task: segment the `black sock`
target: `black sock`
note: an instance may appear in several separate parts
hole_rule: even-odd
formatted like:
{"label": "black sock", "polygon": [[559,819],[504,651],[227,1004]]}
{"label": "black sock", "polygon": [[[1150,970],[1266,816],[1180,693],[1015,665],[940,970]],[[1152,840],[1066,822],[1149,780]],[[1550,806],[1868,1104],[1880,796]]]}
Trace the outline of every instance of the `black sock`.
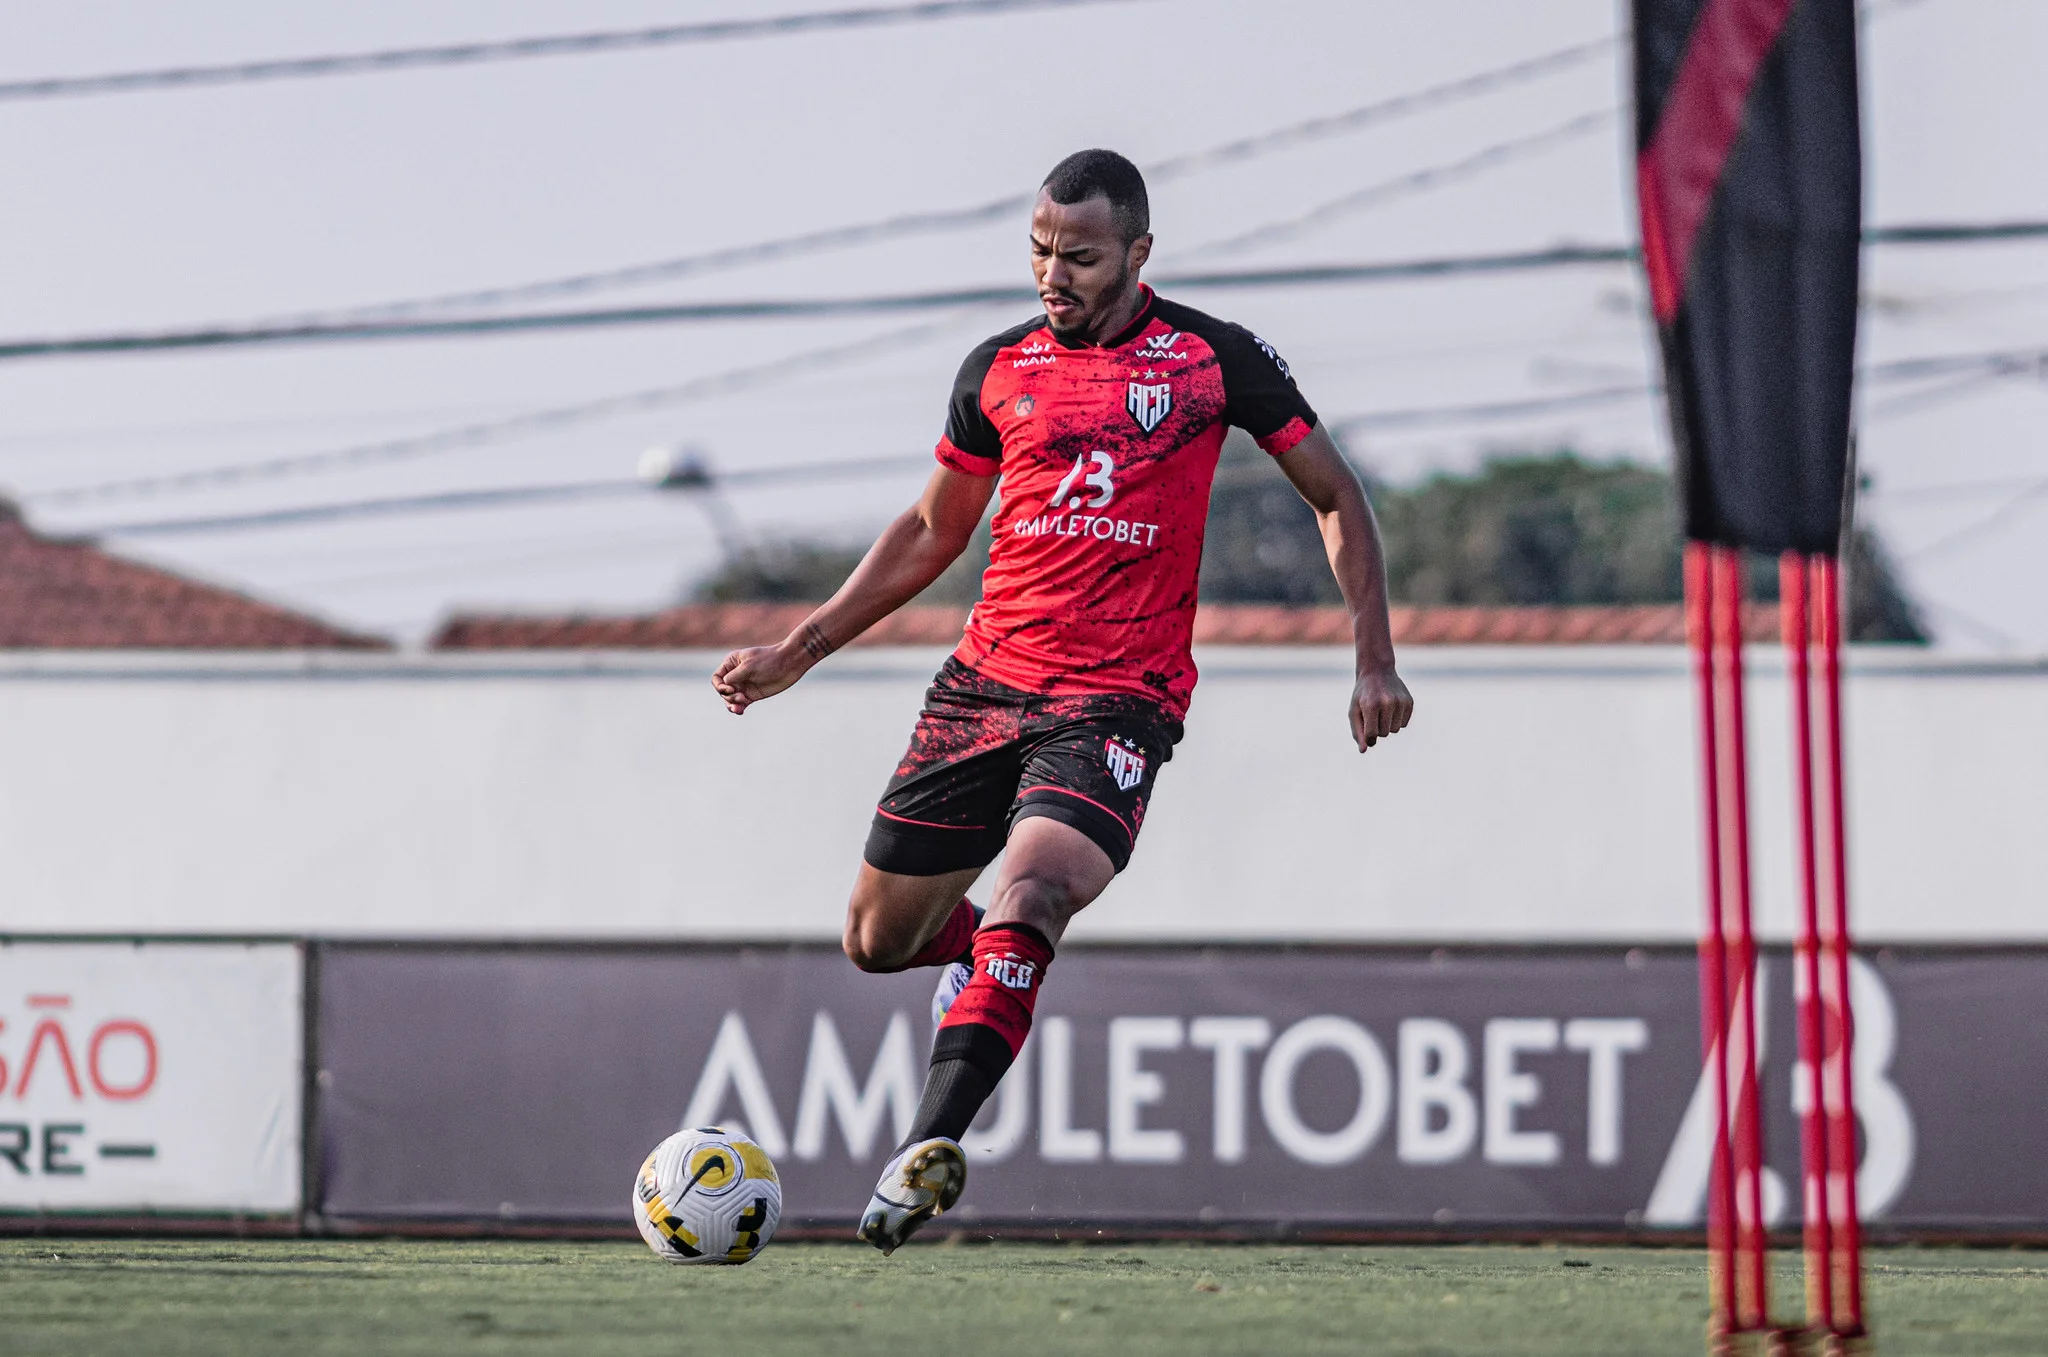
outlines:
{"label": "black sock", "polygon": [[927,1079],[906,1145],[937,1137],[960,1141],[987,1099],[991,1096],[1015,1057],[1007,1044],[995,1030],[976,1024],[942,1028],[935,1040]]}

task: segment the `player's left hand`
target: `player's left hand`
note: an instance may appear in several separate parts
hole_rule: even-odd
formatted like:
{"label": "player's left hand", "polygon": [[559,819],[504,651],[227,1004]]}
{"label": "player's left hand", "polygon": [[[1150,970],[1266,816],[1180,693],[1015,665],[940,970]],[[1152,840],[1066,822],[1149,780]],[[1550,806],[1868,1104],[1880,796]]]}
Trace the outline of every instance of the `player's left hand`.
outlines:
{"label": "player's left hand", "polygon": [[1407,725],[1413,713],[1414,701],[1404,682],[1391,667],[1382,671],[1361,672],[1354,687],[1349,714],[1351,729],[1358,748],[1362,753],[1383,738],[1389,737]]}

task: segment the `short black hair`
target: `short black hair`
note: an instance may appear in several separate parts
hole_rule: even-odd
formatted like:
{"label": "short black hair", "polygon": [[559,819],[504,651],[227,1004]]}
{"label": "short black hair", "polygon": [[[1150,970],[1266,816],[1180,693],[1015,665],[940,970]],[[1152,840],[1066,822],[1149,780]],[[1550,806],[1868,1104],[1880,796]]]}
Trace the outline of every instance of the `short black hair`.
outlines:
{"label": "short black hair", "polygon": [[1142,173],[1129,159],[1115,152],[1099,148],[1080,151],[1067,156],[1053,168],[1041,185],[1056,204],[1073,205],[1100,195],[1108,199],[1117,228],[1127,244],[1150,232],[1149,199]]}

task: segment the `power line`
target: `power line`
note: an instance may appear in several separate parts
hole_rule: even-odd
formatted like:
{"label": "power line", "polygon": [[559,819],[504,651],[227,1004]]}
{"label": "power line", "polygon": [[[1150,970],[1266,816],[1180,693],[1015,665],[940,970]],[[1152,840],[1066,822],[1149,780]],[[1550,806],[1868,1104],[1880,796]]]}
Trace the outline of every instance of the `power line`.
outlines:
{"label": "power line", "polygon": [[[744,389],[795,370],[839,363],[921,341],[947,329],[952,321],[928,323],[671,386],[621,394],[405,438],[164,475],[133,478],[22,494],[20,499],[58,504],[192,490],[418,457],[491,444],[546,431]],[[1611,403],[1659,393],[1661,388],[1646,384],[1511,401],[1373,412],[1329,421],[1334,430],[1406,427],[1523,416]],[[2026,349],[1915,358],[1865,365],[1857,371],[1860,380],[1882,382],[1988,370],[2014,373],[2048,368],[2048,349]]]}
{"label": "power line", "polygon": [[2000,223],[1933,224],[1897,226],[1866,234],[1866,242],[1881,237],[1883,243],[1902,244],[1938,244],[1971,243],[2037,239],[2048,236],[2048,221],[2011,221]]}
{"label": "power line", "polygon": [[1378,100],[1335,114],[1320,116],[1225,143],[1200,151],[1151,163],[1143,167],[1149,182],[1162,182],[1334,136],[1351,133],[1376,124],[1489,94],[1582,64],[1613,49],[1621,39],[1612,35],[1565,47],[1415,91]]}
{"label": "power line", "polygon": [[[343,520],[496,508],[538,503],[639,496],[655,492],[644,480],[616,478],[593,481],[462,490],[405,496],[378,497],[232,514],[128,521],[74,530],[84,536],[126,537],[180,535],[284,527]],[[1655,389],[1638,385],[1550,398],[1371,412],[1328,422],[1331,430],[1340,436],[1347,430],[1505,418],[1652,395]],[[736,487],[798,479],[813,481],[896,473],[933,465],[928,453],[741,469],[708,474],[705,486]]]}
{"label": "power line", "polygon": [[[619,498],[648,498],[664,492],[639,478],[615,478],[591,481],[473,489],[306,505],[245,513],[131,521],[84,529],[81,535],[96,537],[130,537],[183,535],[297,526],[340,521]],[[801,479],[812,483],[885,474],[936,465],[928,452],[745,469],[710,476],[704,489]]]}
{"label": "power line", "polygon": [[[1028,207],[1036,194],[1028,191],[957,209],[904,214],[875,221],[645,263],[487,289],[479,289],[291,317],[290,323],[340,324],[462,307],[489,306],[677,278],[916,234],[974,227]],[[1143,169],[1154,184],[1366,128],[1378,123],[1489,94],[1582,64],[1615,49],[1625,34],[1612,34],[1336,113],[1313,118],[1146,165]],[[933,6],[907,6],[900,9],[923,10]],[[647,30],[665,34],[683,29]]]}
{"label": "power line", "polygon": [[[314,342],[434,338],[760,319],[809,319],[897,313],[998,304],[1036,305],[1037,293],[1029,286],[1000,286],[849,297],[746,300],[346,324],[185,330],[0,341],[0,361],[37,357],[74,356]],[[1163,288],[1256,288],[1387,281],[1399,279],[1627,262],[1635,256],[1628,247],[1564,247],[1536,251],[1378,263],[1319,265],[1244,271],[1170,273],[1155,280]]]}
{"label": "power line", "polygon": [[1416,170],[1352,192],[1319,205],[1305,213],[1199,246],[1188,252],[1188,257],[1234,252],[1290,239],[1334,219],[1402,197],[1465,179],[1505,163],[1546,150],[1611,126],[1619,110],[1607,109],[1574,117],[1559,125],[1525,136],[1504,140],[1451,162]]}
{"label": "power line", "polygon": [[1976,396],[1992,385],[2006,381],[2024,373],[1991,368],[1963,372],[1945,381],[1867,404],[1864,411],[1865,417],[1889,417],[1922,411]]}
{"label": "power line", "polygon": [[1858,493],[1863,496],[1881,498],[1888,501],[1967,497],[2029,489],[2040,483],[2039,477],[2001,477],[1987,479],[1894,487],[1879,484],[1862,488]]}
{"label": "power line", "polygon": [[[170,535],[252,528],[277,527],[341,519],[497,507],[546,501],[627,495],[650,489],[637,478],[464,490],[408,496],[381,497],[235,514],[132,521],[76,530],[86,536]],[[1658,388],[1636,385],[1537,399],[1369,412],[1327,422],[1339,438],[1347,431],[1509,418],[1651,396]],[[797,478],[818,480],[894,472],[930,465],[928,453],[716,472],[707,481],[726,488]],[[173,476],[48,492],[23,497],[58,502],[100,497],[117,489],[182,488]],[[272,474],[285,470],[278,459],[259,465]],[[321,469],[301,462],[294,465],[307,470]],[[598,402],[581,408],[596,410]]]}
{"label": "power line", "polygon": [[21,500],[60,504],[203,489],[365,465],[387,463],[489,445],[552,430],[738,392],[797,373],[858,361],[884,352],[916,344],[947,331],[962,318],[955,316],[815,349],[666,386],[627,392],[412,436],[161,475],[144,476],[21,494]]}
{"label": "power line", "polygon": [[[431,319],[273,325],[114,333],[0,341],[0,361],[317,342],[452,338],[511,333],[575,331],[649,325],[690,324],[759,319],[809,319],[899,313],[995,304],[1036,304],[1036,292],[1025,286],[995,286],[853,297],[758,299]],[[1486,273],[1501,273],[1634,262],[1639,254],[1631,245],[1597,245],[1401,261],[1294,266],[1234,271],[1169,272],[1154,280],[1161,287],[1195,289],[1243,289],[1392,281]],[[2016,238],[2023,228],[2039,227],[2030,234],[2048,237],[2048,223],[2015,223],[1983,228],[1965,224],[1878,228],[1864,233],[1865,244],[1938,244]],[[1976,234],[1984,229],[2000,232],[1996,237]]]}
{"label": "power line", "polygon": [[[596,481],[478,489],[344,501],[233,514],[130,521],[75,530],[86,536],[139,536],[176,535],[290,526],[347,519],[455,511],[533,503],[639,495],[653,490],[644,480],[612,479]],[[1338,439],[1353,431],[1423,427],[1514,419],[1644,399],[1662,394],[1662,385],[1637,383],[1544,397],[1371,411],[1324,421]],[[724,488],[802,479],[814,481],[895,473],[931,465],[930,456],[922,453],[709,472],[703,486]],[[1905,488],[1881,492],[1887,500],[2021,487],[2024,498],[2048,486],[2048,482],[2006,480]],[[1862,380],[1893,380],[1927,360],[1905,360],[1901,363],[1868,365],[1858,371]],[[2011,355],[1976,355],[1977,360],[2003,361]],[[2048,362],[2048,350],[2036,356]]]}
{"label": "power line", "polygon": [[[195,327],[213,330],[274,326],[342,325],[391,320],[424,312],[491,307],[692,277],[908,237],[977,227],[1026,211],[1037,197],[1034,189],[959,208],[916,212],[633,265],[511,285],[280,317],[238,325]],[[1609,37],[1569,46],[1422,89],[1376,100],[1337,113],[1318,116],[1144,165],[1149,182],[1155,185],[1250,160],[1502,90],[1582,64],[1612,49],[1619,39]]]}
{"label": "power line", "polygon": [[2048,499],[2048,477],[2034,481],[1995,508],[1931,542],[1904,554],[1902,560],[1916,563],[1960,546],[1981,541],[1984,535],[2004,523],[2021,516]]}
{"label": "power line", "polygon": [[203,438],[212,441],[313,430],[326,431],[340,426],[385,425],[403,421],[470,417],[505,410],[507,402],[502,399],[493,401],[229,418],[219,418],[79,427],[33,428],[0,432],[0,458],[55,452],[72,447],[142,442],[160,446],[168,440]]}
{"label": "power line", "polygon": [[294,526],[359,519],[584,500],[647,496],[652,488],[635,478],[585,482],[476,489],[410,496],[383,497],[242,513],[114,523],[85,530],[78,535],[94,537],[135,537],[196,534]]}
{"label": "power line", "polygon": [[455,66],[792,35],[819,31],[869,28],[987,15],[1120,2],[1124,0],[934,0],[930,2],[806,12],[766,18],[713,21],[657,27],[223,64],[0,82],[0,101],[12,102]]}
{"label": "power line", "polygon": [[1420,427],[1514,418],[1609,405],[1648,398],[1661,393],[1661,386],[1638,383],[1548,397],[1369,412],[1328,421],[1328,427],[1336,437],[1354,431]]}
{"label": "power line", "polygon": [[1983,371],[2002,376],[2035,375],[2048,378],[2048,348],[2030,348],[1920,357],[1870,365],[1859,371],[1867,373],[1882,373],[1889,380],[1912,380]]}
{"label": "power line", "polygon": [[[1467,404],[1378,411],[1327,421],[1337,435],[1353,430],[1405,428],[1524,417],[1615,404],[1664,394],[1662,383],[1639,383],[1604,387],[1553,396]],[[2038,372],[2048,375],[2048,350],[2017,350],[1908,359],[1862,365],[1856,371],[1859,382],[1885,383],[1943,374],[1962,374],[1960,379],[1975,383]],[[1870,414],[1892,414],[1889,402],[1871,406]],[[1888,496],[1923,493],[1918,491],[1893,491]],[[1944,492],[1930,487],[1925,493]]]}
{"label": "power line", "polygon": [[[1008,195],[963,208],[903,214],[878,220],[606,270],[599,270],[524,283],[296,315],[256,324],[345,324],[465,307],[482,307],[669,280],[908,236],[977,227],[1030,206],[1036,191]],[[1614,49],[1625,35],[1615,34],[1571,45],[1435,85],[1147,164],[1142,168],[1155,185],[1492,93],[1581,65]],[[1983,239],[2013,239],[2041,233],[2042,224],[2020,223]]]}

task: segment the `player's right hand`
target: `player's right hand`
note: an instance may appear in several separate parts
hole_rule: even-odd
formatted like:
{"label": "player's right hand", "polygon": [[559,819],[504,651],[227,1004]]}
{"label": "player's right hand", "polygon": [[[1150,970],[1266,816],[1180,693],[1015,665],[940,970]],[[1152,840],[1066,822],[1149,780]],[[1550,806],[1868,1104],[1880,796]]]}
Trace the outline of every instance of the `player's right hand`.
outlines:
{"label": "player's right hand", "polygon": [[731,713],[740,715],[753,703],[786,690],[806,673],[812,661],[799,647],[792,651],[785,645],[744,648],[730,653],[712,675],[712,685]]}

